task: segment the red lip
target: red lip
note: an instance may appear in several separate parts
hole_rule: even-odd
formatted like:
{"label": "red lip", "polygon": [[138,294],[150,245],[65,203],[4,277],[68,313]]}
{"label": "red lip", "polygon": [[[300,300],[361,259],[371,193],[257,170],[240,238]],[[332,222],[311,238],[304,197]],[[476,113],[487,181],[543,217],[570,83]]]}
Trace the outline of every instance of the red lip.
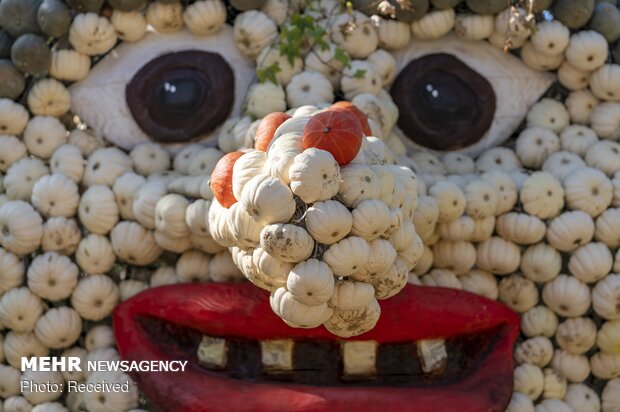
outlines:
{"label": "red lip", "polygon": [[[382,313],[378,324],[372,331],[348,340],[374,340],[382,344],[436,338],[446,338],[496,329],[500,335],[492,350],[476,368],[460,381],[433,387],[407,387],[327,386],[261,383],[234,379],[207,371],[191,361],[184,373],[140,373],[135,376],[141,388],[159,409],[174,411],[373,411],[468,412],[503,411],[511,397],[513,380],[512,350],[519,328],[519,316],[503,305],[479,296],[452,289],[423,287],[408,285],[402,292],[390,299],[380,302]],[[343,340],[322,329],[295,329],[287,326],[270,310],[268,293],[250,284],[211,283],[166,286],[145,291],[118,306],[114,313],[114,330],[121,356],[127,360],[179,360],[156,343],[138,320],[145,317],[159,319],[192,329],[208,335],[255,340],[278,339],[317,339],[335,341]]]}

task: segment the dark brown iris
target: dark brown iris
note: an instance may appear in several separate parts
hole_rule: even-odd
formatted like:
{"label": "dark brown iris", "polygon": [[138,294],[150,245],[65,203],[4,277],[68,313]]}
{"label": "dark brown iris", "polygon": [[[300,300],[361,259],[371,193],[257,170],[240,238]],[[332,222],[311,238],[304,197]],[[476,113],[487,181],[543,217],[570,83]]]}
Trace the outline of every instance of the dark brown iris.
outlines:
{"label": "dark brown iris", "polygon": [[153,140],[164,143],[175,143],[186,142],[200,135],[211,132],[226,120],[234,103],[234,75],[228,63],[217,53],[191,50],[163,55],[149,62],[138,71],[126,87],[126,100],[133,117],[141,129]]}
{"label": "dark brown iris", "polygon": [[447,54],[431,54],[412,61],[402,70],[391,87],[391,94],[400,111],[398,125],[409,138],[419,145],[432,149],[444,151],[464,148],[478,142],[490,127],[494,117],[496,106],[496,96],[490,83],[478,73],[454,56]]}

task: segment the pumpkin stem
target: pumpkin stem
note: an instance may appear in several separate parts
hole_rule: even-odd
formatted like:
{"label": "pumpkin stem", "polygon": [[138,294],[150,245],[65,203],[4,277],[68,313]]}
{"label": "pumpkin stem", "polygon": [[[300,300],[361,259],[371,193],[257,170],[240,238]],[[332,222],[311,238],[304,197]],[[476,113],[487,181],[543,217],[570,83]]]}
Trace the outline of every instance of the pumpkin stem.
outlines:
{"label": "pumpkin stem", "polygon": [[324,134],[325,133],[331,132],[329,131],[331,130],[330,127],[325,127],[323,130]]}

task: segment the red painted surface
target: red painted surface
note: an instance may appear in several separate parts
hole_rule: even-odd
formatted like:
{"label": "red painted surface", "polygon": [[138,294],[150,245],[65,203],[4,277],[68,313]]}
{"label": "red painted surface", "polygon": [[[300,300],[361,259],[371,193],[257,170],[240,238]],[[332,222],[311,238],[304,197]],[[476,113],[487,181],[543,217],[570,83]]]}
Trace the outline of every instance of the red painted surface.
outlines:
{"label": "red painted surface", "polygon": [[[495,349],[478,368],[459,382],[431,388],[401,387],[356,387],[352,384],[336,387],[262,383],[231,379],[221,375],[209,373],[195,366],[184,373],[142,373],[135,376],[141,388],[161,410],[178,411],[349,411],[364,412],[379,411],[470,412],[503,411],[512,393],[513,374],[512,349],[519,330],[519,316],[503,305],[479,296],[452,289],[409,286],[390,300],[381,301],[382,314],[378,324],[372,331],[348,340],[375,340],[381,343],[408,341],[474,333],[499,325],[505,325]],[[121,356],[129,360],[168,360],[170,355],[161,351],[135,320],[138,316],[151,316],[196,329],[212,336],[236,337],[254,340],[288,338],[343,340],[322,329],[296,329],[288,327],[270,310],[268,293],[248,283],[242,284],[211,283],[175,285],[147,290],[118,306],[114,314],[114,329]]]}

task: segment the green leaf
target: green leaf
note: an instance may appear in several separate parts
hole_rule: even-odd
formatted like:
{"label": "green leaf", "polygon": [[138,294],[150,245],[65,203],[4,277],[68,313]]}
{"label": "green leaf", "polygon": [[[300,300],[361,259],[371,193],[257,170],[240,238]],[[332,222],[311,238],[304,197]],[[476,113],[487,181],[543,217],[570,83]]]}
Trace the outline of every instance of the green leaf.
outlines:
{"label": "green leaf", "polygon": [[277,85],[279,84],[276,75],[282,70],[279,66],[278,62],[275,62],[269,66],[257,70],[257,75],[260,83],[265,83],[266,81],[270,81]]}
{"label": "green leaf", "polygon": [[366,77],[365,76],[366,70],[359,69],[354,73],[353,77],[359,79]]}
{"label": "green leaf", "polygon": [[342,48],[338,47],[336,47],[334,55],[334,59],[335,59],[341,63],[345,68],[350,66],[349,61],[350,63],[350,59],[348,55]]}

